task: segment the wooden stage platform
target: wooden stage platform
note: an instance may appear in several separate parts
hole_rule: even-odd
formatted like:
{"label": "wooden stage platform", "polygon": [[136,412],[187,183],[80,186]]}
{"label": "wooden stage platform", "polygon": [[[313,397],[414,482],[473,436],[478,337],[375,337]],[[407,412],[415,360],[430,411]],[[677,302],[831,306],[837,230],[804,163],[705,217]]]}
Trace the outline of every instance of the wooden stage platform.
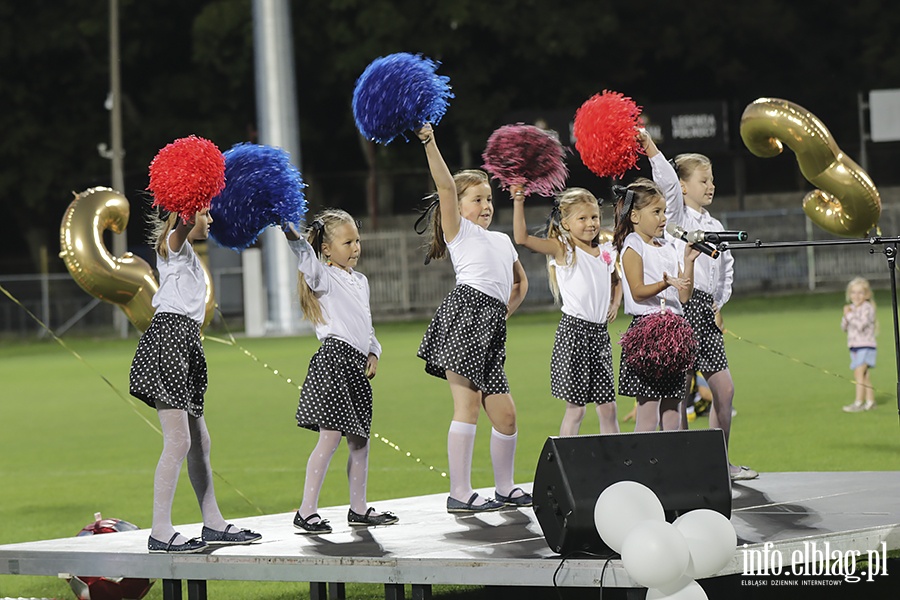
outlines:
{"label": "wooden stage platform", "polygon": [[[334,534],[319,536],[300,535],[292,526],[292,512],[234,520],[237,524],[263,533],[262,542],[248,546],[221,547],[194,555],[148,554],[146,547],[148,530],[83,537],[0,545],[0,574],[114,576],[161,578],[166,600],[182,598],[182,581],[187,581],[188,597],[204,600],[207,580],[291,581],[310,582],[313,598],[337,595],[325,583],[384,583],[387,598],[404,598],[404,585],[412,585],[413,598],[430,598],[432,584],[449,584],[491,586],[637,588],[618,559],[602,568],[605,560],[574,558],[564,560],[549,549],[531,509],[509,510],[480,515],[454,516],[445,512],[445,494],[376,502],[375,507],[396,512],[401,523],[384,528],[350,528],[346,523],[347,506],[329,507],[319,512],[335,526]],[[792,555],[809,549],[813,542],[822,550],[827,542],[831,551],[868,553],[900,548],[900,472],[793,472],[762,474],[758,480],[734,483],[732,522],[738,535],[738,552],[718,575],[745,574],[747,551],[757,558],[779,554],[789,569]],[[181,533],[199,537],[201,524],[179,526]]]}

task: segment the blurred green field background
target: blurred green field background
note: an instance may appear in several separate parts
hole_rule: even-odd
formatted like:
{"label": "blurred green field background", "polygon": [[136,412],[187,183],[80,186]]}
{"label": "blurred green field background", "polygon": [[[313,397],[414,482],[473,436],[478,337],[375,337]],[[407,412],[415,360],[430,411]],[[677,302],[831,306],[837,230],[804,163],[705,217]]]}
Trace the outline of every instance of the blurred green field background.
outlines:
{"label": "blurred green field background", "polygon": [[[137,337],[125,340],[65,339],[68,349],[51,340],[36,342],[4,341],[0,351],[0,524],[0,544],[73,536],[98,513],[150,527],[153,474],[161,446],[155,412],[127,395],[129,367]],[[854,391],[845,334],[839,329],[843,294],[818,294],[733,300],[724,310],[727,350],[737,390],[731,445],[732,460],[765,473],[775,471],[896,471],[900,465],[900,448],[890,295],[878,291],[879,367],[872,372],[878,406],[868,413],[846,414],[840,408],[853,400]],[[207,339],[205,345],[210,372],[207,412],[219,504],[226,518],[289,512],[299,505],[305,462],[317,436],[296,427],[293,414],[308,359],[319,345],[314,337],[236,339],[236,346]],[[375,408],[368,492],[371,503],[389,510],[391,498],[446,492],[446,433],[452,409],[446,382],[427,376],[415,354],[425,321],[378,324],[375,331],[385,348],[374,386]],[[557,434],[564,406],[549,395],[549,358],[559,312],[516,315],[510,320],[507,371],[520,416],[516,481],[532,482],[537,456],[547,437]],[[309,597],[307,585],[294,583],[210,582],[209,597],[281,599]],[[44,577],[0,576],[0,596],[73,598],[65,581]],[[345,473],[346,447],[335,456],[321,496],[322,507],[349,503]],[[481,418],[472,475],[475,488],[493,485],[489,457],[490,422]],[[200,513],[185,472],[180,481],[173,514],[174,523],[198,523]],[[348,597],[384,597],[381,586],[348,586]],[[613,343],[625,329],[630,318],[621,316],[610,326]],[[597,416],[588,412],[581,433],[598,433]],[[619,398],[619,418],[631,409],[632,399]],[[215,331],[209,337],[228,341],[228,332]],[[147,598],[161,598],[161,586],[156,585]],[[706,428],[707,419],[700,417],[691,428]],[[451,587],[434,593],[464,593]]]}

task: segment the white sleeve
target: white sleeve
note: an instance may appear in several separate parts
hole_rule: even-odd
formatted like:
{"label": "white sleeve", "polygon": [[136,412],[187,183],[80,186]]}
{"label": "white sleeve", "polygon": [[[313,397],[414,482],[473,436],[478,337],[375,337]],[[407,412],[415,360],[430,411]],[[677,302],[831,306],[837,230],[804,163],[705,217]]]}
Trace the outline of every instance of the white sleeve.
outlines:
{"label": "white sleeve", "polygon": [[653,180],[663,191],[666,201],[666,218],[679,226],[683,226],[684,200],[679,180],[676,171],[661,152],[650,159]]}
{"label": "white sleeve", "polygon": [[732,294],[732,288],[734,277],[734,258],[731,251],[722,252],[719,260],[723,261],[720,277],[715,290],[714,301],[720,309],[728,302]]}
{"label": "white sleeve", "polygon": [[[370,330],[368,354],[373,354],[380,359],[382,347],[375,335],[374,325]],[[365,286],[365,295],[367,306],[370,302],[370,290],[367,278],[363,278]]]}
{"label": "white sleeve", "polygon": [[298,240],[288,240],[288,245],[299,260],[298,265],[298,270],[303,274],[306,281],[312,291],[318,293],[324,293],[328,291],[330,281],[325,272],[325,268],[316,255],[314,249],[306,240],[302,238]]}

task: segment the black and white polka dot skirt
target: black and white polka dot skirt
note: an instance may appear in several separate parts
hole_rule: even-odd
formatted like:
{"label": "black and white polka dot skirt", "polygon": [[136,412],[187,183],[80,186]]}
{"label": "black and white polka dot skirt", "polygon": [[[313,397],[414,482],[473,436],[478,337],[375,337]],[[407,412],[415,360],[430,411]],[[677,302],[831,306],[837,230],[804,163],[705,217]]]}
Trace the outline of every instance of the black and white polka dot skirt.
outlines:
{"label": "black and white polka dot skirt", "polygon": [[[645,377],[637,372],[629,366],[625,349],[623,347],[619,367],[619,393],[624,396],[633,397],[664,398],[683,397],[685,391],[687,372],[676,373],[661,378]],[[636,315],[629,326],[629,329],[637,324],[642,317]]]}
{"label": "black and white polka dot skirt", "polygon": [[310,361],[308,371],[302,387],[296,417],[298,426],[317,431],[321,429],[339,431],[345,434],[353,434],[368,438],[370,433],[373,401],[371,385],[365,373],[367,356],[345,342],[331,337],[325,339]]}
{"label": "black and white polka dot skirt", "polygon": [[595,323],[574,317],[564,313],[557,328],[551,360],[551,393],[555,397],[577,405],[585,405],[592,402],[600,404],[616,401],[610,339],[606,323]]}
{"label": "black and white polka dot skirt", "polygon": [[207,365],[201,340],[199,324],[188,316],[172,313],[156,313],[146,331],[142,334],[130,369],[129,393],[154,408],[157,401],[178,409],[186,410],[191,416],[202,417],[204,407],[204,397],[208,383]]}
{"label": "black and white polka dot skirt", "polygon": [[504,369],[506,354],[506,304],[467,285],[457,285],[445,298],[437,310],[424,336],[417,353],[418,357],[426,361],[425,372],[437,377],[446,378],[445,371],[450,371],[468,379],[485,394],[496,394],[509,393],[509,385]]}
{"label": "black and white polka dot skirt", "polygon": [[710,294],[695,289],[690,299],[684,306],[684,315],[693,329],[698,343],[697,359],[695,363],[695,369],[705,373],[713,373],[727,369],[728,365],[722,332],[715,322],[715,313],[713,309],[713,298]]}

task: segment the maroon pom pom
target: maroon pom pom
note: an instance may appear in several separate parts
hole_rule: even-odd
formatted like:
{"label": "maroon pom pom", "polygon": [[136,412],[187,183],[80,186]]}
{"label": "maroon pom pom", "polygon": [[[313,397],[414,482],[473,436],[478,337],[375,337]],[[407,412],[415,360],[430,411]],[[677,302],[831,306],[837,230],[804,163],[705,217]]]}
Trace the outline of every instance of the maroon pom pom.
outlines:
{"label": "maroon pom pom", "polygon": [[692,367],[696,357],[697,343],[690,325],[684,317],[665,310],[642,317],[623,334],[619,342],[625,350],[624,355],[629,367],[643,377],[658,379],[686,371]]}
{"label": "maroon pom pom", "polygon": [[564,161],[565,152],[557,137],[538,127],[519,123],[515,125],[506,125],[499,128],[490,135],[482,157],[484,161],[484,169],[500,182],[502,189],[507,189],[512,185],[522,185],[526,194],[536,193],[542,196],[551,196],[564,189],[568,171]]}
{"label": "maroon pom pom", "polygon": [[620,177],[628,170],[636,166],[638,155],[645,153],[636,137],[636,128],[642,127],[641,110],[632,99],[624,96],[620,93],[605,90],[600,94],[596,94],[589,99],[576,111],[573,132],[576,139],[575,145],[585,166],[600,177]]}
{"label": "maroon pom pom", "polygon": [[209,207],[211,199],[221,192],[225,186],[225,159],[215,144],[205,139],[192,135],[185,138],[177,139],[160,150],[149,165],[150,181],[147,189],[154,194],[153,206],[159,206],[170,212],[176,212],[186,219],[192,219],[197,212]]}

